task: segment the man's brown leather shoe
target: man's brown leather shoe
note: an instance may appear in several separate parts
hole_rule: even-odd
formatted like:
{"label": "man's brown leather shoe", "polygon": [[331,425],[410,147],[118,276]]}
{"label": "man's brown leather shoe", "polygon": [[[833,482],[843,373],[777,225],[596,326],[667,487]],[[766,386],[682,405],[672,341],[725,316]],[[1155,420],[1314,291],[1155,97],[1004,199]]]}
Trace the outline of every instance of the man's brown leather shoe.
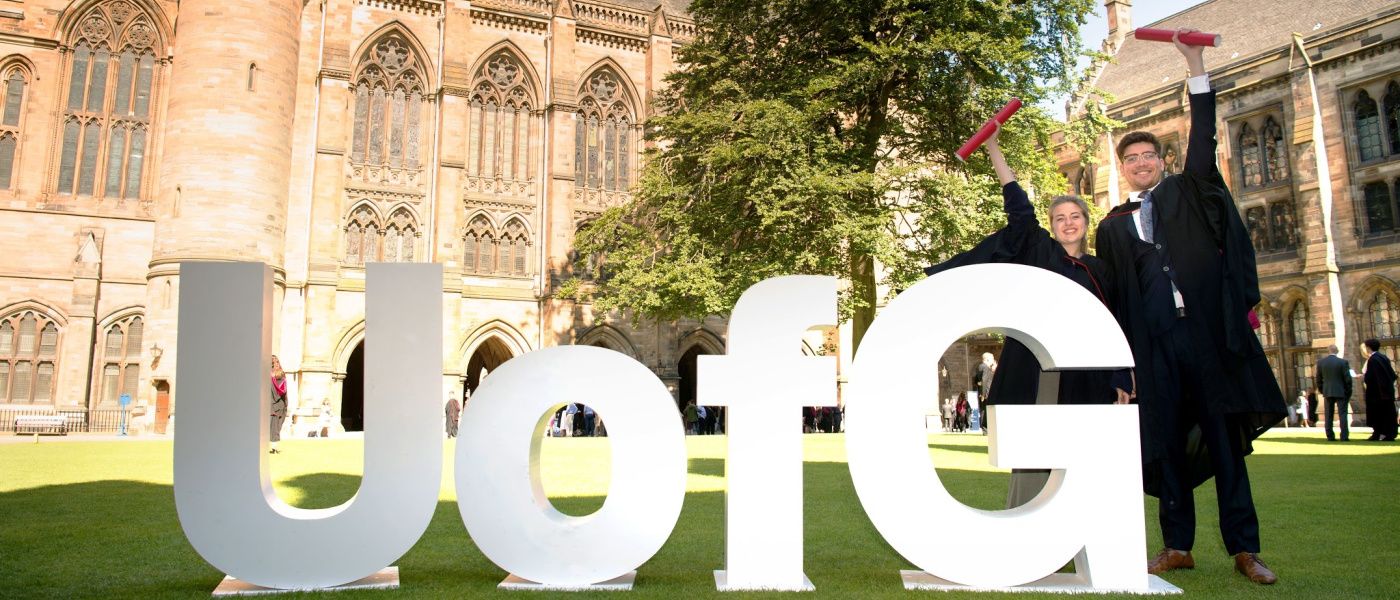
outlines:
{"label": "man's brown leather shoe", "polygon": [[1178,569],[1194,569],[1194,560],[1189,551],[1182,551],[1164,547],[1148,564],[1148,573],[1155,575]]}
{"label": "man's brown leather shoe", "polygon": [[1234,556],[1236,570],[1247,577],[1253,582],[1266,585],[1272,584],[1277,581],[1277,577],[1258,557],[1256,553],[1242,552]]}

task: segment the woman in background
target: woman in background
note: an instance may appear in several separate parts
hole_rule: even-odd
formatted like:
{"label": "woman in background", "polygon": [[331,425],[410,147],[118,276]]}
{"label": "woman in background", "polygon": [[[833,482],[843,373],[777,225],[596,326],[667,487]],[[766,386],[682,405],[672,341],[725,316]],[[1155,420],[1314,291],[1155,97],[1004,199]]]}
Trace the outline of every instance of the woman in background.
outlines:
{"label": "woman in background", "polygon": [[277,448],[282,427],[288,412],[287,389],[286,375],[278,358],[274,355],[271,359],[272,371],[271,380],[272,396],[269,435],[270,448],[269,453],[275,454],[280,452]]}

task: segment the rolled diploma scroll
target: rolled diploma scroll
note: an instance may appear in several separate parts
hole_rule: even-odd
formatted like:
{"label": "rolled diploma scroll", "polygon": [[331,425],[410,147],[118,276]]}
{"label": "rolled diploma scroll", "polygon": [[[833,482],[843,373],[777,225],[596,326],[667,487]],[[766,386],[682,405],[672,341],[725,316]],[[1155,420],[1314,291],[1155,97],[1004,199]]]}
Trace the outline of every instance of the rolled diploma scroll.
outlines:
{"label": "rolled diploma scroll", "polygon": [[[1179,40],[1188,45],[1218,47],[1222,40],[1221,34],[1217,34],[1198,32],[1181,33]],[[1134,37],[1139,40],[1159,42],[1173,42],[1172,38],[1176,34],[1175,30],[1149,28],[1140,28],[1135,30]]]}
{"label": "rolled diploma scroll", "polygon": [[982,145],[989,139],[999,125],[1003,124],[1022,107],[1022,101],[1018,98],[1013,98],[971,137],[955,152],[959,159],[965,161]]}

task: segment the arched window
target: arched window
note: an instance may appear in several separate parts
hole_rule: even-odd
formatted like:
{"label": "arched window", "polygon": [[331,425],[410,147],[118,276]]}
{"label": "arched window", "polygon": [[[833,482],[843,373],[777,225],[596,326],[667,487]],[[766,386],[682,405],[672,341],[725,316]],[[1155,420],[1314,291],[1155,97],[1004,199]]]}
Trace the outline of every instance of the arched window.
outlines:
{"label": "arched window", "polygon": [[489,221],[483,216],[476,216],[468,227],[464,237],[464,247],[463,270],[467,273],[485,274],[492,272],[494,264],[495,248],[493,229]]}
{"label": "arched window", "polygon": [[140,373],[140,360],[143,337],[143,320],[141,316],[132,316],[117,321],[106,328],[102,342],[99,347],[99,378],[100,389],[99,402],[115,406],[122,394],[127,394],[134,400],[137,396]]}
{"label": "arched window", "polygon": [[1265,158],[1264,162],[1267,176],[1269,182],[1278,182],[1287,180],[1289,176],[1289,169],[1285,142],[1282,128],[1273,117],[1269,117],[1266,121],[1262,131]]}
{"label": "arched window", "polygon": [[1255,250],[1261,252],[1271,249],[1268,232],[1268,221],[1264,207],[1255,206],[1247,209],[1245,215],[1246,226]]}
{"label": "arched window", "polygon": [[1367,221],[1367,232],[1372,234],[1387,233],[1395,230],[1395,224],[1393,207],[1390,188],[1384,181],[1367,183],[1363,189],[1363,196]]}
{"label": "arched window", "polygon": [[351,159],[353,163],[394,168],[418,169],[421,163],[420,148],[426,102],[424,98],[425,78],[424,65],[412,50],[410,44],[398,34],[391,33],[372,44],[360,59],[359,71],[355,79],[355,102],[351,152]]}
{"label": "arched window", "polygon": [[1258,139],[1252,127],[1246,124],[1241,128],[1239,136],[1241,164],[1245,187],[1260,186],[1263,182],[1262,176],[1263,170],[1261,163],[1261,157]]}
{"label": "arched window", "polygon": [[1306,300],[1298,300],[1293,305],[1290,315],[1290,341],[1292,346],[1305,346],[1311,343],[1310,315]]}
{"label": "arched window", "polygon": [[1271,231],[1272,249],[1277,250],[1291,249],[1296,247],[1296,223],[1293,203],[1290,199],[1269,204],[1269,209],[1271,220]]}
{"label": "arched window", "polygon": [[525,227],[519,219],[512,219],[506,225],[505,230],[501,237],[501,255],[498,271],[518,276],[526,276],[529,245]]}
{"label": "arched window", "polygon": [[1357,136],[1357,144],[1359,156],[1362,161],[1368,161],[1377,159],[1383,156],[1380,121],[1376,103],[1364,89],[1358,93],[1353,106]]}
{"label": "arched window", "polygon": [[22,310],[0,319],[0,403],[27,404],[53,403],[58,346],[60,332],[56,323],[44,314],[33,310]]}
{"label": "arched window", "polygon": [[530,181],[534,179],[532,165],[532,141],[537,127],[531,113],[534,104],[533,84],[519,60],[512,53],[502,50],[486,60],[475,75],[468,116],[468,176],[499,179],[510,181]]}
{"label": "arched window", "polygon": [[1262,346],[1267,350],[1278,347],[1280,341],[1279,336],[1279,324],[1277,315],[1271,311],[1255,310],[1260,322],[1260,327],[1257,331]]}
{"label": "arched window", "polygon": [[391,216],[385,229],[383,249],[383,262],[414,262],[417,237],[416,221],[407,210],[400,209]]}
{"label": "arched window", "polygon": [[1400,336],[1400,306],[1391,300],[1390,295],[1382,291],[1377,291],[1368,307],[1368,314],[1371,327],[1371,335],[1378,339],[1396,338]]}
{"label": "arched window", "polygon": [[345,231],[345,263],[351,265],[362,265],[366,262],[377,261],[379,254],[378,250],[379,246],[380,228],[376,215],[367,206],[361,206],[353,212],[347,220]]}
{"label": "arched window", "polygon": [[1400,154],[1400,85],[1391,80],[1386,87],[1386,94],[1383,100],[1383,112],[1389,140],[1389,154]]}
{"label": "arched window", "polygon": [[1302,392],[1313,390],[1313,371],[1315,364],[1314,352],[1311,347],[1311,331],[1309,310],[1305,299],[1299,299],[1293,303],[1288,312],[1288,334],[1286,338],[1289,347],[1285,352],[1292,375],[1291,388],[1287,392],[1289,399]]}
{"label": "arched window", "polygon": [[18,67],[12,67],[3,78],[5,93],[3,111],[0,115],[0,189],[11,189],[14,182],[15,159],[18,151],[18,143],[21,133],[21,119],[27,85],[26,73]]}
{"label": "arched window", "polygon": [[154,49],[162,46],[150,17],[127,2],[105,2],[93,7],[74,30],[68,73],[67,97],[63,119],[57,186],[57,193],[117,198],[141,198],[148,133],[153,127],[153,84],[158,66]]}
{"label": "arched window", "polygon": [[626,191],[632,182],[632,162],[635,119],[629,98],[618,76],[609,69],[601,69],[588,78],[579,94],[579,112],[576,120],[575,153],[576,187],[612,191]]}

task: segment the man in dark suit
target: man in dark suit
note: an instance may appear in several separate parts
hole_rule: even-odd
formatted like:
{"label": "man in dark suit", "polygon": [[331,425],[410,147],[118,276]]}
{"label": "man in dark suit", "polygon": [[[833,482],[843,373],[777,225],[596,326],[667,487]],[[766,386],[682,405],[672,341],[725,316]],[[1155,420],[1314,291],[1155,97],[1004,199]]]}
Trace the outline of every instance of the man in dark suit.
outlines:
{"label": "man in dark suit", "polygon": [[[1195,531],[1194,487],[1215,477],[1222,537],[1238,571],[1256,583],[1271,584],[1278,578],[1259,558],[1259,527],[1244,460],[1252,450],[1251,441],[1288,414],[1282,396],[1247,314],[1260,300],[1253,248],[1236,206],[1215,163],[1215,97],[1203,64],[1202,47],[1176,44],[1189,66],[1191,126],[1184,172],[1165,177],[1160,143],[1150,132],[1132,132],[1121,138],[1116,148],[1120,174],[1132,192],[1128,202],[1114,209],[1097,227],[1097,251],[1115,281],[1115,315],[1131,347],[1136,367],[1134,390],[1120,389],[1120,403],[1135,397],[1140,407],[1145,490],[1160,499],[1159,518],[1166,547],[1147,564],[1150,574],[1195,567],[1191,553]],[[1197,428],[1204,448],[1188,447],[1188,440]]]}
{"label": "man in dark suit", "polygon": [[1329,355],[1318,361],[1315,370],[1315,386],[1325,399],[1325,429],[1328,441],[1335,441],[1332,419],[1335,411],[1339,414],[1340,419],[1341,441],[1348,441],[1349,437],[1348,408],[1353,389],[1351,369],[1347,361],[1337,356],[1339,350],[1337,346],[1331,344],[1328,348]]}
{"label": "man in dark suit", "polygon": [[1363,370],[1364,394],[1367,423],[1373,431],[1369,441],[1395,441],[1397,433],[1397,414],[1395,404],[1395,386],[1397,375],[1388,357],[1379,351],[1380,345],[1379,341],[1373,338],[1365,340],[1362,349],[1367,356],[1366,364]]}

